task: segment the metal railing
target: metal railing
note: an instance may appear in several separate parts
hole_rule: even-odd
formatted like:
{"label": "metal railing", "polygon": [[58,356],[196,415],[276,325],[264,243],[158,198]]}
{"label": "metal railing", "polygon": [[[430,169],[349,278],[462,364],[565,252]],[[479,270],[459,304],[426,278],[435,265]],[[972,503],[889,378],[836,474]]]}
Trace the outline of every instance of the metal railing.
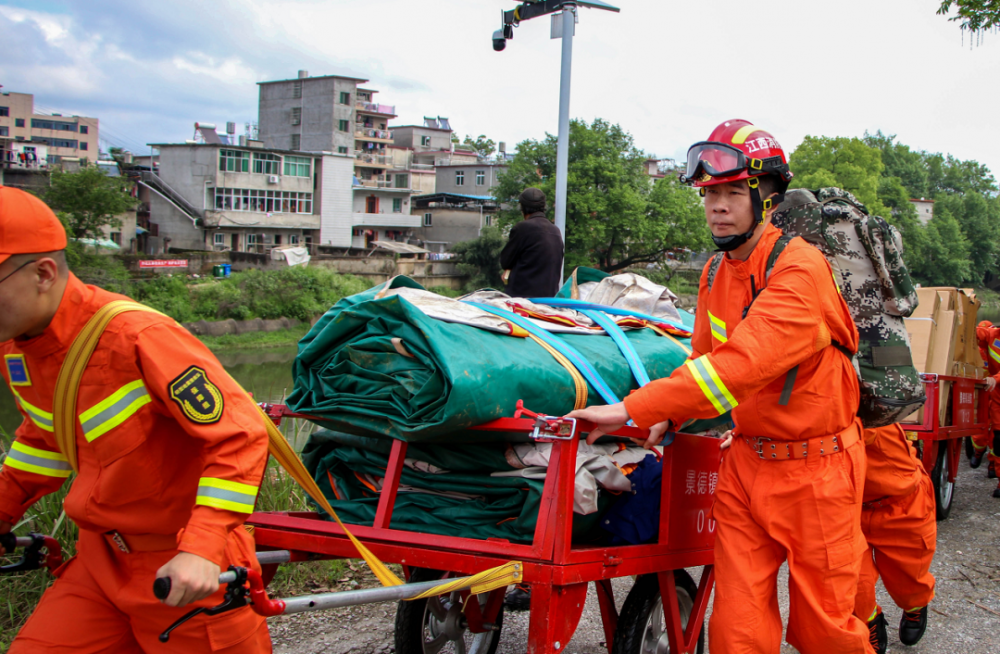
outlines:
{"label": "metal railing", "polygon": [[393,165],[392,157],[388,155],[380,155],[367,153],[360,151],[355,151],[355,156],[356,162],[379,165]]}
{"label": "metal railing", "polygon": [[385,105],[377,103],[363,102],[356,102],[356,108],[365,111],[382,114],[388,114],[395,115],[395,107],[390,105]]}
{"label": "metal railing", "polygon": [[368,138],[383,139],[392,139],[393,135],[391,130],[382,130],[364,127],[357,127],[355,133],[355,137],[362,139]]}

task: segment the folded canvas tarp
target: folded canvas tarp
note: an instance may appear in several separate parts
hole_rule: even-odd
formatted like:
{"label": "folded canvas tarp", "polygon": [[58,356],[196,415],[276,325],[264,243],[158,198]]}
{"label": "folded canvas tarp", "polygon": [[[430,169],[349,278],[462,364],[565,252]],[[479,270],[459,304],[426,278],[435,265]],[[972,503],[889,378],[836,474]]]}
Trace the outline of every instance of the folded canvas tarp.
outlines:
{"label": "folded canvas tarp", "polygon": [[[291,409],[314,416],[322,426],[343,432],[396,438],[412,442],[449,440],[459,430],[463,439],[495,440],[498,435],[464,429],[512,414],[518,399],[533,411],[560,416],[573,410],[576,394],[572,376],[548,351],[530,339],[434,318],[400,295],[380,296],[386,284],[339,301],[299,343],[299,352],[292,368],[296,387],[287,402]],[[577,349],[588,360],[619,399],[638,387],[629,365],[613,340],[602,332],[595,334],[562,333],[557,336]],[[652,379],[667,376],[683,362],[689,351],[689,340],[659,335],[649,328],[627,331],[627,336]],[[395,288],[422,288],[411,280],[399,276],[386,283]],[[605,402],[592,387],[588,389],[588,405]],[[694,322],[690,314],[679,312],[685,325]]]}
{"label": "folded canvas tarp", "polygon": [[[516,469],[508,463],[506,443],[473,444],[465,443],[455,446],[410,444],[392,516],[391,528],[432,534],[478,538],[499,538],[517,542],[532,541],[545,480],[516,476],[497,476],[493,473],[510,473]],[[345,523],[372,526],[376,512],[391,445],[387,439],[351,435],[320,429],[311,436],[302,454],[305,464],[338,515]],[[601,491],[597,497],[597,510],[588,515],[574,514],[573,531],[575,541],[608,538],[599,527],[601,517],[620,495]]]}

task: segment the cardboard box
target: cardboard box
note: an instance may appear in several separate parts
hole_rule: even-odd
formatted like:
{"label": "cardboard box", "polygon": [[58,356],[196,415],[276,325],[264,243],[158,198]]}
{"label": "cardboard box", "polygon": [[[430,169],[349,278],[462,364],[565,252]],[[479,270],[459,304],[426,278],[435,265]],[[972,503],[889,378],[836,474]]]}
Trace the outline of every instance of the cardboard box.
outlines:
{"label": "cardboard box", "polygon": [[940,302],[940,310],[945,311],[955,311],[955,302],[954,298],[956,294],[956,289],[950,288],[942,288],[940,287],[936,289]]}
{"label": "cardboard box", "polygon": [[977,298],[973,289],[961,289],[957,295],[959,303],[962,307],[964,317],[963,332],[964,350],[959,360],[972,364],[982,363],[979,352],[978,343],[975,332],[978,321],[978,310],[981,304]]}
{"label": "cardboard box", "polygon": [[917,288],[918,302],[918,306],[910,317],[913,318],[933,318],[937,311],[940,304],[940,299],[935,288]]}
{"label": "cardboard box", "polygon": [[906,318],[904,322],[910,339],[911,353],[914,365],[918,372],[929,372],[928,366],[931,359],[931,348],[934,342],[936,324],[934,319],[930,317]]}

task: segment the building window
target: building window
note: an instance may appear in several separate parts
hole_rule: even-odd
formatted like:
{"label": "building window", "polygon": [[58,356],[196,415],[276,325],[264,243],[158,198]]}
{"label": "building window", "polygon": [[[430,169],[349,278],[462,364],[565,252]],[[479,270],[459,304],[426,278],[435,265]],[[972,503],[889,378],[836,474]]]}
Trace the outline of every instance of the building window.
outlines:
{"label": "building window", "polygon": [[291,109],[291,123],[294,127],[301,124],[301,107],[295,107]]}
{"label": "building window", "polygon": [[425,213],[423,216],[423,226],[426,227],[431,227],[432,225],[432,214],[430,213]]}
{"label": "building window", "polygon": [[487,214],[484,216],[485,226],[489,227],[492,226],[492,215]]}
{"label": "building window", "polygon": [[402,199],[398,198],[394,198],[392,202],[392,209],[393,213],[402,213]]}
{"label": "building window", "polygon": [[223,246],[224,248],[225,242],[225,234],[220,232],[213,233],[213,246]]}
{"label": "building window", "polygon": [[278,234],[274,234],[274,245],[281,245],[282,243],[282,235]]}
{"label": "building window", "polygon": [[455,186],[464,186],[464,170],[460,170],[455,172]]}
{"label": "building window", "polygon": [[298,150],[300,147],[300,134],[292,134],[291,137],[290,150]]}
{"label": "building window", "polygon": [[481,170],[476,170],[476,186],[481,186],[485,185],[485,171]]}
{"label": "building window", "polygon": [[408,188],[408,174],[395,174],[395,188],[404,189]]}
{"label": "building window", "polygon": [[344,146],[338,146],[338,153],[343,154],[348,154],[348,147]]}
{"label": "building window", "polygon": [[429,146],[430,144],[430,138],[431,137],[423,135],[425,136],[421,136],[421,146]]}
{"label": "building window", "polygon": [[313,193],[281,191],[269,191],[253,189],[242,189],[220,188],[216,187],[215,192],[215,210],[222,211],[254,212],[261,213],[286,213],[313,214]]}
{"label": "building window", "polygon": [[302,82],[299,80],[293,82],[293,87],[292,91],[293,95],[293,98],[302,98]]}
{"label": "building window", "polygon": [[227,150],[220,150],[220,159],[219,170],[226,172],[249,172],[250,153],[241,151]]}
{"label": "building window", "polygon": [[276,175],[280,174],[281,157],[270,153],[254,153],[254,173],[270,175]]}
{"label": "building window", "polygon": [[0,126],[0,136],[9,136],[9,128],[5,126]]}
{"label": "building window", "polygon": [[79,132],[82,134],[89,134],[89,127],[85,125],[81,125],[79,128]]}
{"label": "building window", "polygon": [[339,130],[345,132],[349,131],[349,121],[344,119],[340,120],[339,121]]}
{"label": "building window", "polygon": [[312,160],[307,157],[286,156],[284,159],[284,175],[289,176],[310,177],[311,164]]}
{"label": "building window", "polygon": [[247,237],[247,245],[252,247],[257,245],[260,241],[259,235],[255,234],[249,234]]}
{"label": "building window", "polygon": [[9,107],[4,106],[0,106],[0,117],[9,117]]}
{"label": "building window", "polygon": [[20,118],[15,118],[15,127],[21,127],[21,128],[25,127],[25,120]]}
{"label": "building window", "polygon": [[340,104],[346,105],[350,105],[350,92],[340,92]]}
{"label": "building window", "polygon": [[86,142],[80,142],[79,145],[79,149],[84,151],[88,150],[89,144]]}
{"label": "building window", "polygon": [[110,240],[119,246],[123,245],[122,244],[122,232],[110,232]]}
{"label": "building window", "polygon": [[61,139],[46,137],[32,136],[30,140],[33,142],[40,143],[55,147],[74,149],[78,149],[78,141],[76,140]]}
{"label": "building window", "polygon": [[77,124],[59,121],[36,119],[31,119],[31,127],[37,129],[45,129],[61,131],[68,131],[77,132]]}

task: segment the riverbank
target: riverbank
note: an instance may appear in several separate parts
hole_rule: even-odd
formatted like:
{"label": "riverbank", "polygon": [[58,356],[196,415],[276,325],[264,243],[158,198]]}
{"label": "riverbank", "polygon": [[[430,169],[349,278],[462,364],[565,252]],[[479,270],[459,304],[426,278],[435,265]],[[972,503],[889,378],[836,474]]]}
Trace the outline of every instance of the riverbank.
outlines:
{"label": "riverbank", "polygon": [[250,332],[239,334],[227,334],[220,336],[214,336],[202,335],[197,337],[211,350],[216,351],[224,351],[236,349],[257,348],[273,348],[295,346],[298,342],[310,329],[310,324],[304,323],[295,327],[271,332]]}

